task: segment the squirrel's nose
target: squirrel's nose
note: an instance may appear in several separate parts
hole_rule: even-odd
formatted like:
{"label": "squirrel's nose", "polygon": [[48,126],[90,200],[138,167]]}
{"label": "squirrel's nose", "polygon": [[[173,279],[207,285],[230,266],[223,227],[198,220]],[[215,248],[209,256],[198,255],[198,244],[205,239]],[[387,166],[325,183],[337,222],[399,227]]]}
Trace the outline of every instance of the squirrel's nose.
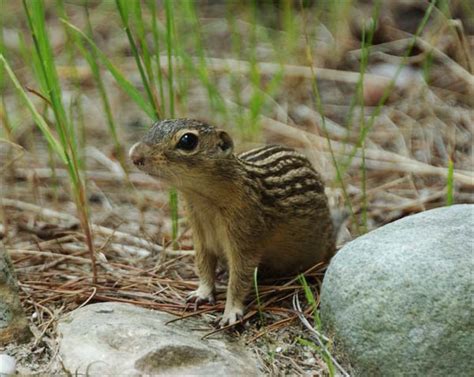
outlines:
{"label": "squirrel's nose", "polygon": [[139,142],[132,146],[129,152],[129,156],[135,166],[143,166],[145,161],[144,151],[144,147],[143,143]]}

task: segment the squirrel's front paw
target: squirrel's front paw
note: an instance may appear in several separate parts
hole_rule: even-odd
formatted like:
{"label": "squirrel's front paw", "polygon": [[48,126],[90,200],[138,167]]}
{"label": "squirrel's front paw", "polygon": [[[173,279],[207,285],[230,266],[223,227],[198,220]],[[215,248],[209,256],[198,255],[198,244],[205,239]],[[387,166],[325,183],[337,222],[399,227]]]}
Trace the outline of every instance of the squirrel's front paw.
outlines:
{"label": "squirrel's front paw", "polygon": [[215,305],[215,296],[213,290],[206,289],[202,289],[200,286],[198,289],[194,291],[189,294],[186,300],[187,303],[190,303],[194,302],[194,310],[197,310],[200,305],[204,303],[208,303],[212,305]]}
{"label": "squirrel's front paw", "polygon": [[228,325],[233,325],[239,322],[243,319],[243,309],[239,307],[235,306],[233,307],[225,310],[223,317],[222,317],[218,323],[218,326],[222,328]]}

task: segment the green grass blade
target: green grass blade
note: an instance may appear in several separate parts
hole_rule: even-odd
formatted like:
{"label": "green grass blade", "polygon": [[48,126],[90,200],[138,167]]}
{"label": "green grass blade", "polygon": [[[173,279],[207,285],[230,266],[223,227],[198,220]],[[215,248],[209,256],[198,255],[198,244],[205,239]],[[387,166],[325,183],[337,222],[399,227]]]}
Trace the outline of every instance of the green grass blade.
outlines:
{"label": "green grass blade", "polygon": [[[3,126],[0,130],[1,131],[0,135],[3,135],[3,128],[5,131],[5,133],[8,139],[10,139],[12,132],[12,127],[6,105],[5,97],[4,93],[7,85],[7,79],[2,65],[0,68],[0,92],[1,96],[0,107],[0,119]],[[4,19],[4,15],[0,13],[0,55],[4,56],[6,48],[5,48],[3,31]],[[0,3],[4,0],[0,0]]]}
{"label": "green grass blade", "polygon": [[[174,23],[173,8],[174,4],[171,3],[171,0],[165,0],[166,28],[167,53],[168,63],[168,82],[169,96],[168,100],[169,108],[169,116],[174,119],[175,115],[175,106],[174,99],[175,95],[174,90],[174,74],[172,57],[174,37]],[[176,189],[171,189],[169,195],[170,200],[169,201],[171,213],[172,225],[172,231],[173,245],[177,247],[178,231],[178,195]]]}
{"label": "green grass blade", "polygon": [[184,12],[184,19],[183,23],[192,27],[193,33],[193,44],[198,56],[198,64],[185,51],[177,46],[176,45],[175,50],[179,50],[177,54],[182,62],[186,70],[192,74],[196,75],[205,87],[207,91],[209,102],[212,110],[221,114],[226,115],[227,111],[226,110],[225,102],[216,86],[212,81],[211,72],[208,68],[206,57],[206,49],[203,42],[201,26],[196,8],[196,2],[189,0],[180,2],[182,3]]}
{"label": "green grass blade", "polygon": [[26,42],[24,33],[19,31],[18,36],[19,44],[19,48],[22,59],[25,64],[30,66],[36,78],[39,83],[39,88],[36,89],[44,96],[47,96],[47,86],[44,77],[42,73],[41,64],[37,54],[33,52]]}
{"label": "green grass blade", "polygon": [[142,15],[141,4],[139,0],[134,3],[134,11],[135,21],[140,49],[142,53],[142,58],[147,78],[148,79],[151,92],[151,96],[155,105],[158,109],[158,111],[161,115],[160,105],[159,107],[157,101],[156,88],[156,82],[154,72],[152,66],[152,61],[148,45],[147,38],[146,40],[147,34],[145,28],[145,23],[144,19]]}
{"label": "green grass blade", "polygon": [[85,34],[78,28],[67,21],[68,20],[61,19],[62,22],[75,33],[85,40],[94,51],[97,57],[104,66],[108,69],[119,85],[132,99],[151,119],[155,119],[156,115],[155,111],[151,105],[145,100],[140,92],[127,80],[122,72],[117,68],[114,65],[107,57],[97,46],[92,39]]}
{"label": "green grass blade", "polygon": [[[97,58],[97,55],[94,50],[89,50],[84,47],[80,38],[76,38],[77,44],[88,62],[90,66],[98,88],[106,118],[109,131],[112,136],[115,146],[116,151],[123,169],[127,171],[127,165],[125,161],[125,157],[122,152],[122,146],[119,140],[115,122],[105,86],[103,81],[101,72]],[[87,21],[87,30],[89,35],[92,36],[92,28],[88,8],[89,7],[85,6],[86,17]]]}
{"label": "green grass blade", "polygon": [[36,109],[36,108],[19,82],[13,71],[3,55],[0,55],[0,61],[7,74],[10,78],[17,91],[32,115],[36,123],[42,132],[51,148],[55,151],[63,163],[67,164],[68,160],[66,154],[62,145],[55,137],[48,125],[44,119]]}
{"label": "green grass blade", "polygon": [[174,24],[173,7],[174,5],[171,0],[165,0],[166,26],[167,57],[168,59],[168,79],[169,101],[169,116],[173,119],[175,116],[174,91],[174,74],[172,57],[173,51],[173,36]]}
{"label": "green grass blade", "polygon": [[[4,32],[3,27],[4,19],[4,15],[0,13],[0,53],[1,55],[5,55],[6,51],[4,40]],[[3,95],[5,87],[6,87],[6,78],[3,69],[0,69],[0,86],[1,94]],[[4,0],[0,0],[0,6],[2,1]]]}
{"label": "green grass blade", "polygon": [[53,53],[47,31],[45,21],[45,12],[42,0],[28,2],[23,0],[23,7],[25,11],[35,48],[36,53],[39,59],[41,71],[46,85],[47,93],[46,97],[54,113],[56,130],[59,135],[71,184],[76,207],[84,233],[92,264],[92,282],[96,284],[97,278],[97,272],[95,260],[95,254],[92,236],[92,232],[90,227],[88,209],[86,197],[86,187],[80,174],[79,163],[75,133],[72,123],[67,116],[62,100],[62,96]]}
{"label": "green grass blade", "polygon": [[[315,329],[319,332],[322,328],[322,324],[317,307],[318,303],[316,301],[309,285],[306,280],[304,275],[301,274],[297,277],[302,285],[305,297],[313,312],[313,317]],[[314,349],[316,351],[322,356],[328,367],[330,377],[335,375],[336,368],[330,355],[326,345],[322,344],[321,347],[314,343],[310,341],[301,338],[297,338],[299,343]]]}
{"label": "green grass blade", "polygon": [[178,216],[178,195],[176,189],[172,188],[169,192],[169,203],[171,212],[172,228],[172,241],[173,248],[177,249],[178,247],[177,242],[179,229]]}
{"label": "green grass blade", "polygon": [[298,337],[297,340],[298,343],[311,349],[320,354],[323,359],[325,362],[328,368],[328,372],[330,377],[332,377],[336,375],[336,368],[332,360],[327,351],[313,342],[309,340],[302,338]]}
{"label": "green grass blade", "polygon": [[310,46],[310,42],[307,29],[307,20],[305,19],[303,23],[303,27],[309,65],[311,70],[311,85],[314,96],[314,100],[315,106],[321,117],[322,127],[324,136],[326,139],[332,162],[336,172],[336,179],[342,190],[343,196],[345,201],[345,205],[348,207],[351,217],[356,220],[351,201],[347,191],[343,177],[343,173],[335,156],[331,141],[331,139],[327,130],[326,119],[321,97],[317,83],[317,76],[314,67],[315,65]]}
{"label": "green grass blade", "polygon": [[148,99],[149,103],[153,109],[155,119],[162,119],[159,111],[151,89],[149,79],[146,74],[142,64],[141,57],[139,53],[128,22],[129,18],[128,9],[128,5],[133,3],[129,3],[122,0],[116,0],[116,5],[120,15],[131,49],[145,89]]}
{"label": "green grass blade", "polygon": [[151,13],[152,25],[152,33],[154,45],[154,54],[156,62],[158,83],[160,99],[161,108],[166,109],[165,104],[166,104],[164,95],[163,76],[161,68],[160,49],[160,37],[158,28],[157,17],[158,19],[156,8],[156,1],[152,0],[148,2]]}
{"label": "green grass blade", "polygon": [[[378,19],[379,12],[381,1],[378,1],[375,5],[375,7],[372,19],[370,20],[371,24],[367,34],[364,27],[362,31],[362,50],[359,81],[357,86],[356,99],[358,101],[360,109],[360,132],[364,132],[366,127],[365,114],[365,103],[363,94],[364,92],[365,75],[368,65],[370,52],[369,48],[372,44],[374,35],[376,30],[376,24],[375,20]],[[361,215],[361,220],[357,223],[360,225],[359,229],[359,233],[366,233],[368,230],[368,209],[367,186],[367,173],[365,155],[365,140],[361,148],[362,160],[360,169],[361,171],[361,190],[362,194]]]}
{"label": "green grass blade", "polygon": [[415,33],[411,39],[410,43],[404,54],[400,63],[393,77],[384,91],[376,107],[372,113],[367,124],[367,125],[361,133],[356,144],[351,152],[343,170],[345,172],[350,165],[357,152],[362,146],[363,142],[374,125],[375,121],[382,111],[383,107],[393,90],[396,82],[403,68],[406,64],[411,53],[416,44],[417,39],[425,27],[429,19],[436,4],[436,0],[431,0],[422,20],[421,21]]}
{"label": "green grass blade", "polygon": [[[52,56],[52,51],[46,31],[43,2],[39,1],[28,2],[23,0],[23,4],[38,58],[40,67],[40,74],[43,78],[45,85],[45,89],[47,93],[57,122],[56,127],[61,143],[64,147],[68,145],[67,134],[68,127],[64,108],[61,101],[61,92],[59,87],[57,74]],[[65,148],[68,169],[71,169],[71,161]],[[72,184],[77,184],[75,179]]]}
{"label": "green grass blade", "polygon": [[454,204],[454,164],[453,160],[449,157],[448,164],[448,169],[447,184],[447,188],[446,205],[450,206],[450,205]]}
{"label": "green grass blade", "polygon": [[[111,106],[103,80],[98,60],[94,50],[86,48],[82,39],[75,33],[74,33],[63,23],[66,32],[70,37],[76,47],[84,57],[90,66],[93,77],[98,89],[106,119],[107,126],[113,141],[117,156],[120,163],[125,172],[127,171],[127,166],[121,144],[118,137],[117,129],[112,112]],[[89,15],[88,6],[86,3],[84,7],[86,22],[86,32],[92,37],[92,27]],[[60,5],[60,17],[66,20],[69,20],[64,8],[63,0],[59,0],[57,5]]]}
{"label": "green grass blade", "polygon": [[314,323],[317,329],[320,330],[321,328],[321,323],[317,309],[317,305],[318,305],[311,290],[311,288],[308,284],[306,280],[304,275],[300,274],[298,277],[299,280],[302,285],[304,293],[305,293],[305,297],[312,309],[313,315]]}

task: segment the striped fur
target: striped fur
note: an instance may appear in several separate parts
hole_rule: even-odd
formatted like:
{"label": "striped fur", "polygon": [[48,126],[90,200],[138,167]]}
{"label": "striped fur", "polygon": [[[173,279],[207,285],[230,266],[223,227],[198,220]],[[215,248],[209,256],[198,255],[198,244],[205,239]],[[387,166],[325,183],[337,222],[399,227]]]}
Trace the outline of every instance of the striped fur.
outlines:
{"label": "striped fur", "polygon": [[[131,158],[140,169],[167,182],[180,190],[187,205],[189,221],[193,230],[196,261],[200,278],[199,288],[189,296],[189,300],[196,301],[196,306],[205,301],[214,302],[215,274],[218,261],[224,261],[228,268],[229,274],[226,303],[221,325],[234,324],[244,314],[245,300],[251,288],[255,271],[258,267],[258,276],[276,277],[291,276],[306,270],[320,262],[328,261],[335,251],[332,222],[321,178],[304,156],[290,148],[277,145],[270,145],[248,151],[237,156],[232,153],[232,139],[226,132],[195,120],[180,119],[162,121],[155,124],[142,141],[131,150]],[[180,136],[187,131],[199,134],[199,141],[196,149],[188,153],[176,147]]]}
{"label": "striped fur", "polygon": [[289,206],[296,207],[308,205],[316,200],[318,195],[324,193],[324,187],[318,173],[313,168],[307,158],[290,148],[277,145],[270,145],[244,152],[237,156],[238,160],[249,177],[247,181],[250,183],[255,193],[260,196],[262,204],[267,207],[282,208]]}

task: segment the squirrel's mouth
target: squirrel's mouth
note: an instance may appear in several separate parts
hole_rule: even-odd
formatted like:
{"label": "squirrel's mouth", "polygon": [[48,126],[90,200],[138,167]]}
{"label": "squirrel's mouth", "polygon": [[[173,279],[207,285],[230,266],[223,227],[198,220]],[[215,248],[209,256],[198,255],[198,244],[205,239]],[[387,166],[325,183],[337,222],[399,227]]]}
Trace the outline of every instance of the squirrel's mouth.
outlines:
{"label": "squirrel's mouth", "polygon": [[139,158],[133,161],[134,165],[136,165],[138,167],[143,167],[145,164],[145,159],[146,158],[143,157]]}
{"label": "squirrel's mouth", "polygon": [[143,151],[142,143],[138,142],[131,147],[129,152],[129,156],[131,160],[135,166],[140,167],[144,166],[145,162],[145,157]]}
{"label": "squirrel's mouth", "polygon": [[164,157],[160,154],[156,155],[151,151],[150,147],[140,141],[131,147],[129,153],[129,157],[133,164],[140,170],[153,177],[162,181],[167,181],[172,180],[173,176],[172,172],[169,172],[164,163]]}

